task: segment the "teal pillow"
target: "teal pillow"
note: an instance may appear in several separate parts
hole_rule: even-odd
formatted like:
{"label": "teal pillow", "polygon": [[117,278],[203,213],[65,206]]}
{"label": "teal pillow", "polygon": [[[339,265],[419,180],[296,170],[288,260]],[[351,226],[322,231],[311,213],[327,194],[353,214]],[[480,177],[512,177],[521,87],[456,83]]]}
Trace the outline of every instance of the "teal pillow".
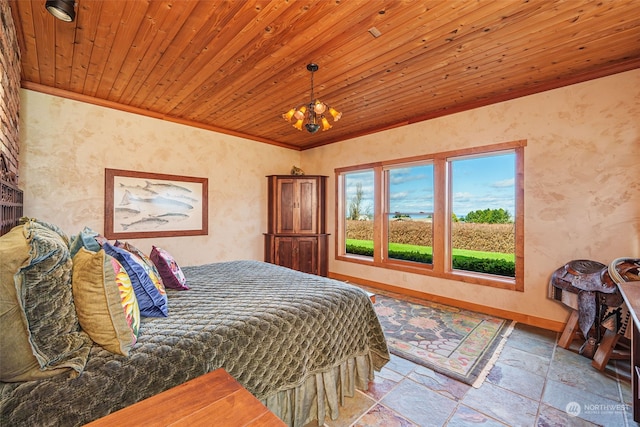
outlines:
{"label": "teal pillow", "polygon": [[101,247],[95,237],[99,237],[99,234],[88,227],[84,227],[84,228],[79,234],[72,237],[70,247],[70,255],[72,259],[82,247],[92,252],[96,252],[100,251]]}

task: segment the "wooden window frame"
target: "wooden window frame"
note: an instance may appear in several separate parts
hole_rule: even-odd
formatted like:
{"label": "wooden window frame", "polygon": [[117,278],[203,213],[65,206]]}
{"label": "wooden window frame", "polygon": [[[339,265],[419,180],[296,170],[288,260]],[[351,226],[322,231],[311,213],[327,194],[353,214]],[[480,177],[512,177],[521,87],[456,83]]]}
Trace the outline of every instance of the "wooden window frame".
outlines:
{"label": "wooden window frame", "polygon": [[[524,286],[524,153],[526,139],[484,146],[423,155],[339,168],[334,169],[336,180],[336,219],[335,260],[349,262],[475,284],[523,292]],[[515,198],[516,210],[514,219],[515,229],[515,278],[451,269],[451,183],[449,159],[471,155],[490,155],[513,150],[516,159],[515,176]],[[434,167],[433,253],[433,264],[425,264],[385,258],[387,237],[387,228],[385,224],[384,206],[387,188],[384,184],[385,169],[402,165],[417,164],[431,162]],[[344,174],[368,169],[374,171],[374,256],[370,257],[348,254],[345,250],[345,223],[347,204],[345,199]]]}

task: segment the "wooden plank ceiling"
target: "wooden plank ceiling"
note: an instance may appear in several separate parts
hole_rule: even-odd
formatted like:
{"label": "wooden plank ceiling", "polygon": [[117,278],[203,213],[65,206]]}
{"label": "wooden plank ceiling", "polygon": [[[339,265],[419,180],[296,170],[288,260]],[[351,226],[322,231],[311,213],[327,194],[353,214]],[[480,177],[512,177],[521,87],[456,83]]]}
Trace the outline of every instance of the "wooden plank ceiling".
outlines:
{"label": "wooden plank ceiling", "polygon": [[[306,149],[394,127],[640,67],[640,0],[565,1],[291,0],[148,1],[144,0],[114,1],[76,0],[76,20],[70,24],[57,20],[45,11],[44,0],[11,0],[10,5],[21,49],[23,87],[297,149]],[[312,134],[296,130],[280,116],[289,109],[310,100],[310,75],[305,66],[312,61],[320,66],[314,77],[316,97],[342,111],[344,117],[329,130]],[[372,37],[374,27],[381,35]]]}

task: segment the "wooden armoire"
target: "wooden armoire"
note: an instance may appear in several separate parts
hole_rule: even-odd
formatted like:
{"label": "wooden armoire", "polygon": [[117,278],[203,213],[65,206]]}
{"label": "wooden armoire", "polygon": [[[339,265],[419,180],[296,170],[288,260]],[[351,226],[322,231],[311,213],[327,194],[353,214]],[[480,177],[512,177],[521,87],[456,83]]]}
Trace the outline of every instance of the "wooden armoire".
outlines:
{"label": "wooden armoire", "polygon": [[269,175],[268,180],[268,229],[265,235],[265,261],[297,270],[322,276],[327,276],[328,270],[328,234],[326,234],[326,176],[312,175],[295,176],[291,175]]}

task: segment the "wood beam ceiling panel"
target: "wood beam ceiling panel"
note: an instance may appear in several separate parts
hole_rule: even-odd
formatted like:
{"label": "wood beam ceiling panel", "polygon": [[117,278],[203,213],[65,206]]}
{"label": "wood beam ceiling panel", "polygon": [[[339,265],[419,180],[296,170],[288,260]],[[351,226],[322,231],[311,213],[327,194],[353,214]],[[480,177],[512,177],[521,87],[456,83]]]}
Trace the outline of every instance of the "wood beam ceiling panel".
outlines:
{"label": "wood beam ceiling panel", "polygon": [[[216,80],[223,64],[240,49],[251,34],[263,25],[264,16],[277,16],[287,8],[279,4],[267,3],[258,7],[249,2],[229,2],[233,5],[240,5],[239,10],[228,10],[229,14],[225,16],[219,31],[211,35],[205,34],[203,47],[200,52],[196,52],[191,63],[176,80],[167,86],[166,92],[170,92],[172,96],[162,96],[162,111],[166,114],[173,114],[173,110],[179,105],[186,102],[185,98],[194,97],[193,93],[207,87],[207,81],[214,77]],[[149,107],[154,109],[158,106],[154,104]],[[253,29],[250,33],[249,28]]]}
{"label": "wood beam ceiling panel", "polygon": [[118,73],[117,84],[113,86],[108,96],[112,101],[129,104],[123,95],[128,89],[133,91],[135,87],[140,86],[154,65],[153,58],[161,56],[159,52],[163,44],[167,43],[165,39],[167,31],[167,27],[174,26],[179,28],[180,23],[177,19],[186,6],[192,5],[192,3],[175,3],[160,1],[152,1],[142,17],[136,17],[139,21],[136,33],[131,42],[125,45],[127,50],[124,62]]}
{"label": "wood beam ceiling panel", "polygon": [[[69,84],[65,86],[57,86],[74,92],[83,93],[92,52],[101,19],[105,19],[103,13],[102,8],[105,4],[109,5],[109,2],[84,2],[76,9],[78,24],[76,28],[74,43],[73,56],[67,59],[70,63],[72,68],[70,80]],[[109,15],[109,20],[113,19],[113,15]]]}
{"label": "wood beam ceiling panel", "polygon": [[68,86],[71,80],[73,67],[73,63],[68,59],[73,58],[75,43],[74,44],[76,29],[74,26],[64,25],[63,22],[58,21],[54,24],[60,27],[55,30],[55,50],[52,52],[55,56],[55,87],[61,87]]}
{"label": "wood beam ceiling panel", "polygon": [[[421,86],[437,86],[438,84],[445,83],[441,77],[448,70],[452,71],[456,69],[455,64],[460,64],[457,68],[461,74],[456,75],[449,81],[472,81],[474,85],[479,85],[482,81],[482,86],[486,88],[490,85],[487,80],[487,76],[494,75],[499,75],[499,69],[495,70],[492,68],[475,77],[469,74],[476,74],[474,70],[477,68],[483,68],[489,65],[496,64],[495,58],[500,56],[504,57],[506,55],[503,51],[502,55],[491,54],[485,55],[488,59],[486,64],[484,63],[471,61],[460,53],[454,62],[442,64],[443,74],[433,73],[434,69],[424,72],[415,68],[411,72],[407,66],[404,70],[403,80],[410,82],[421,82]],[[384,105],[385,101],[394,102],[401,98],[407,101],[407,104],[419,105],[420,100],[423,95],[419,92],[416,92],[416,86],[410,86],[391,93],[384,89],[383,85],[378,85],[375,92],[364,92],[367,88],[362,88],[364,96],[377,100],[377,102]],[[447,56],[448,58],[457,57],[454,55],[445,55],[450,46],[444,45],[442,50],[431,52],[437,57]],[[528,48],[523,52],[529,51],[531,57],[536,58],[538,57],[536,46],[527,41]],[[498,35],[497,32],[492,30],[491,34],[498,37],[502,40],[506,39],[510,40],[514,40],[514,45],[517,41],[514,37],[514,33],[511,32],[508,37],[502,34]],[[532,71],[530,63],[518,66],[515,72],[525,72]],[[498,67],[508,66],[509,61],[501,59]],[[539,41],[541,47],[549,44],[548,40],[544,41]],[[528,34],[527,28],[522,28],[521,33]],[[502,50],[507,49],[506,44],[504,44],[498,48]],[[459,87],[459,83],[454,83],[452,88]],[[557,21],[552,21],[549,25],[557,25]],[[557,18],[561,20],[565,17],[556,15]],[[496,83],[504,82],[504,78]],[[512,29],[518,26],[510,25]],[[416,107],[411,107],[412,111]],[[349,95],[353,97],[354,93]],[[467,39],[464,43],[468,43]]]}
{"label": "wood beam ceiling panel", "polygon": [[[220,86],[221,90],[208,95],[211,105],[215,105],[215,110],[211,109],[205,104],[201,107],[189,112],[189,117],[194,120],[215,120],[215,117],[229,117],[230,113],[237,112],[238,100],[255,103],[260,103],[266,108],[270,107],[261,102],[267,103],[274,98],[268,95],[275,90],[286,87],[288,92],[297,97],[295,91],[299,88],[301,93],[307,96],[310,88],[310,73],[306,69],[307,63],[312,62],[322,63],[323,58],[317,56],[319,51],[325,51],[338,43],[343,43],[331,37],[334,32],[340,34],[350,28],[354,29],[354,33],[360,34],[370,27],[372,18],[371,8],[355,7],[349,10],[341,9],[341,14],[344,18],[339,25],[318,25],[312,28],[308,27],[307,20],[315,20],[316,16],[305,16],[305,21],[296,26],[292,24],[290,32],[283,32],[279,36],[282,41],[277,41],[276,45],[284,45],[284,41],[291,38],[291,34],[296,34],[287,48],[302,52],[307,51],[304,62],[292,64],[291,61],[283,61],[277,51],[272,55],[263,56],[252,67],[264,71],[256,78],[255,74],[245,74],[241,78],[230,72]],[[321,17],[334,11],[325,9],[317,9],[317,14]],[[273,75],[283,76],[274,83]],[[285,105],[278,105],[279,109],[290,108]],[[344,4],[357,5],[353,3],[339,3],[341,8]],[[302,99],[298,98],[294,104],[298,105]],[[323,75],[327,70],[321,65]]]}
{"label": "wood beam ceiling panel", "polygon": [[[198,111],[206,111],[213,106],[217,109],[219,103],[227,97],[232,97],[239,86],[247,91],[249,85],[263,74],[254,73],[246,80],[247,72],[265,68],[259,63],[265,60],[274,62],[269,54],[270,50],[264,49],[264,44],[268,42],[270,46],[279,46],[279,34],[283,28],[299,19],[301,15],[309,13],[309,7],[291,7],[286,9],[281,8],[277,16],[261,18],[260,29],[250,26],[236,30],[243,37],[237,37],[234,44],[229,46],[215,61],[212,66],[218,67],[219,71],[216,75],[216,81],[211,84],[194,87],[191,93],[186,97],[172,110],[171,114],[178,115],[186,114],[191,120],[198,116]],[[317,13],[320,8],[312,8],[313,13]]]}
{"label": "wood beam ceiling panel", "polygon": [[[354,17],[353,22],[347,19],[340,20],[343,26],[331,29],[331,34],[325,34],[323,38],[323,44],[318,44],[307,56],[320,65],[320,69],[315,75],[316,92],[320,98],[327,100],[328,94],[333,93],[340,94],[340,88],[336,88],[331,85],[346,80],[356,61],[366,67],[367,57],[363,58],[370,50],[371,36],[367,30],[377,24],[380,18],[379,7],[374,7],[361,12],[358,17]],[[290,72],[285,79],[277,81],[278,88],[288,88],[284,94],[290,97],[290,102],[283,104],[280,98],[276,104],[270,95],[273,80],[266,79],[241,98],[252,96],[252,101],[271,109],[286,110],[307,101],[310,88],[310,75],[306,68],[306,63],[295,64],[296,68],[294,73]],[[237,104],[228,102],[217,110],[223,117],[233,112]],[[414,9],[407,11],[405,19],[409,16],[417,16]],[[215,116],[199,117],[206,120],[213,120]],[[393,49],[385,39],[386,49]],[[387,13],[392,6],[385,5]],[[336,56],[345,60],[335,60]],[[403,21],[397,23],[401,25]],[[424,10],[423,6],[419,7]]]}
{"label": "wood beam ceiling panel", "polygon": [[[103,1],[77,0],[75,23],[58,22],[45,11],[43,0],[10,1],[21,53],[23,86],[63,96],[287,147],[309,148],[416,121],[640,67],[640,2],[625,0],[531,2],[515,0],[495,2],[446,1],[286,0],[155,0]],[[345,114],[332,130],[311,135],[294,129],[280,117],[289,108],[308,101],[311,76],[304,66],[311,61],[321,65],[314,79],[316,96]],[[381,30],[381,36],[375,39],[367,32],[372,26]]]}
{"label": "wood beam ceiling panel", "polygon": [[33,18],[32,4],[27,2],[18,7],[14,4],[10,4],[12,16],[16,30],[18,41],[21,51],[21,76],[23,80],[27,80],[39,83],[39,75],[37,53],[37,42],[35,36],[35,32]]}
{"label": "wood beam ceiling panel", "polygon": [[[379,40],[386,46],[390,46],[392,50],[376,58],[370,57],[363,61],[362,69],[354,68],[355,72],[363,74],[367,73],[366,67],[369,69],[369,78],[375,72],[379,73],[378,84],[375,89],[385,93],[390,93],[383,84],[392,77],[389,76],[390,67],[398,68],[410,59],[418,57],[423,62],[421,55],[429,53],[424,53],[418,48],[410,43],[398,44],[398,48],[394,50],[394,43],[387,38]],[[321,97],[325,102],[330,98],[332,94],[337,95],[342,88],[348,86],[350,90],[352,85],[349,82],[340,84],[337,76],[335,81],[329,80],[323,85],[331,89],[328,91],[323,91]],[[440,33],[450,35],[453,22],[445,17],[442,21],[446,23],[447,28],[443,30],[440,26],[430,31],[436,31],[440,30]],[[474,20],[479,19],[480,13],[475,9],[468,7],[470,15],[467,19]],[[370,99],[375,100],[377,95],[367,95],[366,88],[357,95]],[[459,9],[454,9],[447,6],[448,12],[460,16],[463,12]],[[443,38],[440,42],[440,46],[444,46],[449,51],[451,43]],[[353,53],[356,47],[352,46],[346,46],[344,51],[351,52],[354,57],[358,55]],[[490,15],[496,12],[494,5],[494,9],[488,10],[484,9],[483,16]],[[418,40],[423,40],[428,37],[430,33],[426,34],[419,34]],[[265,101],[258,96],[253,101],[257,103],[261,104]],[[350,98],[355,94],[352,92],[347,95],[343,95],[344,98]],[[501,2],[499,7],[502,12],[506,14],[504,7]],[[240,123],[234,122],[230,122],[230,126],[240,126]],[[398,37],[406,41],[407,38],[405,34],[402,34]],[[333,103],[336,107],[340,107],[339,100]],[[463,20],[465,16],[464,14],[456,19]],[[407,56],[407,59],[402,59],[403,53]],[[411,93],[415,85],[408,89]],[[265,93],[266,91],[257,91],[257,93]],[[374,51],[379,54],[379,48]],[[370,43],[375,43],[379,41],[375,40]],[[334,71],[333,67],[329,72],[330,73]],[[424,71],[431,73],[428,69]],[[333,98],[340,98],[338,95]],[[391,60],[395,58],[395,63]],[[279,109],[284,109],[281,105]],[[453,29],[459,28],[459,25]],[[323,73],[323,82],[325,77]],[[397,49],[405,49],[400,51]],[[300,103],[299,100],[296,105]]]}
{"label": "wood beam ceiling panel", "polygon": [[[294,50],[298,44],[299,49],[304,49],[308,46],[305,42],[305,35],[296,32],[295,23],[301,19],[318,19],[329,12],[324,9],[325,5],[333,5],[329,2],[320,3],[323,7],[309,8],[291,8],[271,22],[265,18],[264,22],[267,26],[264,32],[254,35],[251,40],[246,40],[238,52],[233,55],[226,55],[230,59],[220,67],[225,72],[220,74],[220,80],[206,89],[192,93],[188,104],[186,100],[171,113],[178,115],[186,114],[189,118],[199,120],[200,115],[209,115],[213,107],[217,111],[230,102],[235,102],[240,96],[253,91],[260,82],[271,79],[272,75],[287,71],[289,61],[279,59],[275,50],[276,55],[271,54],[272,50],[264,49],[264,44],[268,41],[269,45],[276,48],[285,45],[289,39]],[[354,1],[348,5],[357,5]],[[322,32],[321,26],[316,31]],[[256,34],[249,30],[248,34]],[[246,71],[253,71],[249,75]]]}
{"label": "wood beam ceiling panel", "polygon": [[[155,23],[164,21],[168,14],[161,11],[166,11],[166,2],[151,2],[147,8],[144,4],[130,4],[128,8],[123,8],[124,4],[120,4],[122,14],[116,29],[113,45],[119,47],[111,50],[101,79],[95,90],[95,96],[108,99],[117,102],[123,102],[121,94],[133,81],[128,76],[134,74],[143,61],[143,57],[151,46],[150,44],[145,44],[144,36],[151,31],[149,27],[155,27]],[[137,59],[132,62],[132,58]]]}
{"label": "wood beam ceiling panel", "polygon": [[55,37],[56,33],[55,29],[57,22],[51,20],[48,12],[42,7],[32,9],[32,16],[35,33],[35,38],[38,42],[37,52],[37,56],[39,75],[39,82],[49,86],[55,86],[55,61],[56,57],[55,53],[56,49]]}
{"label": "wood beam ceiling panel", "polygon": [[211,2],[201,1],[195,1],[195,8],[186,20],[156,65],[153,74],[148,77],[141,88],[134,96],[130,103],[152,109],[159,102],[163,102],[167,99],[164,95],[176,81],[184,75],[186,70],[190,68],[195,68],[191,61],[202,53],[212,41],[215,34],[220,32],[241,6],[241,2],[226,2],[218,7],[212,6]]}
{"label": "wood beam ceiling panel", "polygon": [[102,93],[104,98],[113,101],[117,101],[117,94],[128,82],[128,70],[138,65],[138,58],[129,55],[137,34],[148,13],[150,4],[146,1],[106,2],[103,8],[110,7],[103,12],[114,19],[101,20],[93,47],[87,72],[87,82],[82,93],[91,96],[96,96],[104,77],[105,81]]}
{"label": "wood beam ceiling panel", "polygon": [[154,17],[153,21],[155,29],[153,36],[149,42],[142,45],[138,44],[137,46],[142,57],[139,61],[140,65],[133,74],[133,78],[128,78],[129,82],[117,101],[131,106],[133,97],[134,98],[152,75],[159,72],[158,63],[163,57],[165,53],[174,40],[177,34],[182,28],[184,24],[192,14],[198,3],[194,1],[174,1],[168,3],[164,6],[167,12]]}
{"label": "wood beam ceiling panel", "polygon": [[[349,64],[337,62],[338,67],[321,65],[322,72],[316,73],[316,92],[325,102],[332,99],[332,104],[339,108],[340,89],[331,85],[345,79],[350,67],[354,66],[353,62],[357,61],[362,64],[363,70],[372,66],[366,56],[371,49],[370,44],[376,41],[369,41],[371,36],[367,31],[372,25],[368,22],[359,29],[350,31],[357,34],[351,41],[345,42],[334,39],[327,45],[331,50],[331,56],[340,56],[340,52],[334,52],[333,47],[348,53]],[[309,91],[309,74],[305,68],[302,75],[296,79],[300,88],[295,88],[293,82],[279,81],[280,87],[287,86],[287,92],[292,94],[291,102],[287,104],[269,105],[269,92],[267,87],[262,88],[258,87],[252,101],[280,111],[277,116],[291,107],[306,101]],[[419,2],[415,2],[416,9],[406,9],[403,14],[393,14],[393,7],[386,7],[385,19],[387,14],[396,19],[395,25],[402,27],[407,20],[424,12],[424,6]],[[381,41],[387,49],[394,49],[393,45],[388,38]],[[368,11],[368,16],[377,16],[378,7]],[[232,121],[232,126],[241,126],[242,122]],[[225,111],[216,110],[221,112],[223,117],[227,115]],[[208,116],[206,120],[213,120],[213,116]],[[331,94],[336,94],[334,103]],[[374,51],[379,54],[380,50]],[[323,65],[322,61],[317,61]],[[341,64],[345,68],[340,68]]]}

